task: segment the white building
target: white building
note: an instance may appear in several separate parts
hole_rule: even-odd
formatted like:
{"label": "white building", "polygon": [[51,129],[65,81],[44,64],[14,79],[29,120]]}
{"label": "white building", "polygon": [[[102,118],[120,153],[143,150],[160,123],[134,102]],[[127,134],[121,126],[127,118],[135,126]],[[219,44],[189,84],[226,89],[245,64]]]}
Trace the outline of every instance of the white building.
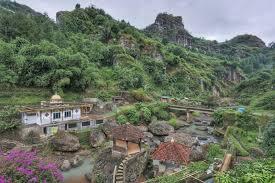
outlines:
{"label": "white building", "polygon": [[59,130],[79,130],[84,128],[88,128],[95,127],[100,124],[104,123],[104,119],[102,116],[92,115],[89,114],[93,107],[93,104],[83,103],[73,103],[63,102],[61,97],[58,95],[53,95],[50,101],[46,102],[47,101],[42,101],[40,106],[25,107],[21,109],[21,118],[22,122],[26,127],[36,125],[34,124],[41,126],[41,131],[45,135],[51,135],[55,133]]}

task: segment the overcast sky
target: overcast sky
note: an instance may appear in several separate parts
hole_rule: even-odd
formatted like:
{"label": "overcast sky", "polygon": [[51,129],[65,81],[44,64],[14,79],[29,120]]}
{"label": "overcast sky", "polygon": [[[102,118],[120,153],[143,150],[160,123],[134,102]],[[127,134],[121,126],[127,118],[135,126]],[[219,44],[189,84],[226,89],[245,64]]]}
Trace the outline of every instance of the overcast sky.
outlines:
{"label": "overcast sky", "polygon": [[214,39],[219,41],[223,41],[231,38],[239,34],[243,34],[247,33],[256,35],[268,43],[275,40],[275,0],[15,0],[19,3],[25,4],[38,11],[43,12],[47,12],[50,17],[54,19],[57,11],[64,10],[70,10],[74,9],[76,3],[80,3],[82,7],[84,7],[92,4],[99,8],[101,8],[116,19],[121,20],[123,19],[135,26],[139,28],[143,28],[154,22],[156,15],[161,12],[166,12],[183,17],[184,24],[186,28],[192,35],[209,39]]}

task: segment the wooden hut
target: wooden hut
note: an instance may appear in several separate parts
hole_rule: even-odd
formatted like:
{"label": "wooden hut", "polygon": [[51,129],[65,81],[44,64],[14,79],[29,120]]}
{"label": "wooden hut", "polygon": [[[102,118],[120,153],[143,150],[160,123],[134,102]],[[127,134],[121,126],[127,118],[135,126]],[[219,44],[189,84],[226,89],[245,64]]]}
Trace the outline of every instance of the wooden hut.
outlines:
{"label": "wooden hut", "polygon": [[144,136],[143,132],[133,125],[127,124],[116,127],[112,130],[113,140],[113,152],[116,153],[120,153],[125,155],[129,155],[141,152],[141,141]]}

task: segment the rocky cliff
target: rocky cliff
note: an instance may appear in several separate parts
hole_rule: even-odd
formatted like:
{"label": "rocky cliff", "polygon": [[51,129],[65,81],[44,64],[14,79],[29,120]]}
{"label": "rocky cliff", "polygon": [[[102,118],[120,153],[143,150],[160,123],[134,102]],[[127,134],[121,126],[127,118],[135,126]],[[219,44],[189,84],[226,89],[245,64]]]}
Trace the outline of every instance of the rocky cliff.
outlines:
{"label": "rocky cliff", "polygon": [[264,48],[266,47],[265,42],[256,36],[247,34],[243,34],[245,35],[239,35],[226,42],[227,43],[229,44],[242,45],[250,47]]}
{"label": "rocky cliff", "polygon": [[154,36],[163,38],[163,40],[165,40],[185,46],[191,46],[193,37],[189,34],[187,30],[185,30],[182,18],[181,16],[174,16],[171,14],[164,13],[160,13],[153,24],[145,28],[145,30],[144,30],[146,33]]}

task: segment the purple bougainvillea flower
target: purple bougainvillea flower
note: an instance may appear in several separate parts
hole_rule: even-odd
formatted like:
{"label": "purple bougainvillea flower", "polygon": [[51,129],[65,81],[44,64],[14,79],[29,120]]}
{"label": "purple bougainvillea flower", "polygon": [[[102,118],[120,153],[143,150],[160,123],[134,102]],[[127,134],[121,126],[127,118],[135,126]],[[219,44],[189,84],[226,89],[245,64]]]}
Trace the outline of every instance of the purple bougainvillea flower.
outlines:
{"label": "purple bougainvillea flower", "polygon": [[29,169],[22,167],[17,167],[16,170],[23,174],[27,176],[29,176],[33,175],[33,171]]}
{"label": "purple bougainvillea flower", "polygon": [[[43,183],[52,182],[63,182],[63,176],[61,171],[60,171],[58,166],[54,163],[49,163],[38,157],[35,150],[33,151],[11,150],[7,155],[2,154],[1,157],[0,163],[3,161],[7,167],[12,167],[8,169],[9,173],[9,174],[20,175],[21,175],[20,180],[24,180],[23,182],[33,183],[37,183],[40,181],[38,180],[43,180]],[[11,178],[15,179],[12,181],[6,177],[0,176],[0,183],[12,183],[12,182],[17,180],[17,176]]]}

